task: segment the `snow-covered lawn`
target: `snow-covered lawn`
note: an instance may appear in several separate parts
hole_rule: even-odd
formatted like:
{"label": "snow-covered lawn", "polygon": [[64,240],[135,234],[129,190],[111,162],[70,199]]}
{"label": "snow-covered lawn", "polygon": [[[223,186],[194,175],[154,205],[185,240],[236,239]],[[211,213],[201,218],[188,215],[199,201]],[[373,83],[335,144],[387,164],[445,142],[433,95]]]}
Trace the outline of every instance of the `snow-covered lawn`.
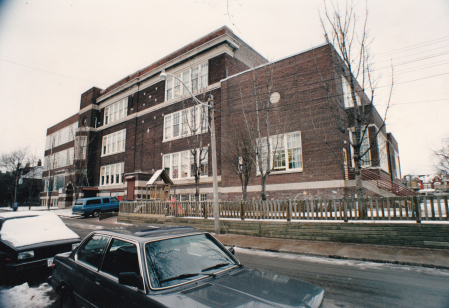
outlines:
{"label": "snow-covered lawn", "polygon": [[18,308],[27,307],[40,308],[48,307],[55,301],[50,298],[49,293],[52,292],[52,288],[48,283],[44,283],[37,287],[29,287],[28,283],[22,283],[24,284],[13,287],[9,289],[0,288],[0,307],[7,308]]}
{"label": "snow-covered lawn", "polygon": [[[50,208],[50,211],[58,215],[58,216],[73,217],[77,217],[80,215],[73,215],[72,213],[72,209],[70,208],[61,209],[55,208]],[[22,206],[18,207],[18,211],[22,212],[23,211],[48,211],[47,207],[41,206],[33,206],[29,207]],[[11,211],[13,210],[9,207],[2,207],[0,210],[5,211]]]}

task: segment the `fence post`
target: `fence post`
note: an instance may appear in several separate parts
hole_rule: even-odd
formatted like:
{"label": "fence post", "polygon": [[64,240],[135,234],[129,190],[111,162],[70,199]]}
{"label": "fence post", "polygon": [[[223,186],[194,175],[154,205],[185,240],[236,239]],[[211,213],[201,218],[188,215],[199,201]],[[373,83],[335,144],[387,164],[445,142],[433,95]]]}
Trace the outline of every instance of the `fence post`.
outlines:
{"label": "fence post", "polygon": [[[203,205],[203,215],[206,220],[208,216],[207,215],[207,205],[205,202]],[[198,205],[198,202],[197,203]]]}
{"label": "fence post", "polygon": [[288,201],[287,216],[287,221],[291,221],[292,215],[292,206],[290,198]]}
{"label": "fence post", "polygon": [[240,207],[241,205],[240,214],[241,220],[244,220],[245,218],[245,214],[244,203],[246,202],[242,201],[241,200]]}
{"label": "fence post", "polygon": [[414,196],[413,199],[415,207],[416,222],[419,223],[421,223],[421,212],[420,207],[419,200],[418,196]]}

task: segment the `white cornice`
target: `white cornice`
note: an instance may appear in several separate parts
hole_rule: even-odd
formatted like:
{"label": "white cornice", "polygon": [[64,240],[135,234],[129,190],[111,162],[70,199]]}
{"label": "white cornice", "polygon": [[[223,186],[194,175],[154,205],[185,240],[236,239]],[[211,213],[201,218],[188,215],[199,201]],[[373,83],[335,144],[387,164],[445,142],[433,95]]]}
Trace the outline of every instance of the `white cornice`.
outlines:
{"label": "white cornice", "polygon": [[[163,69],[169,68],[177,63],[185,60],[203,51],[212,47],[220,44],[226,42],[234,49],[238,49],[240,44],[233,37],[226,33],[195,48],[165,63],[161,65],[139,77],[137,77],[120,86],[105,94],[97,98],[97,104],[111,97],[136,83],[143,81],[158,73]],[[162,59],[155,62],[156,63],[161,61]],[[179,49],[178,51],[183,49],[183,48]],[[149,65],[148,67],[154,64]],[[176,53],[177,51],[173,52]]]}

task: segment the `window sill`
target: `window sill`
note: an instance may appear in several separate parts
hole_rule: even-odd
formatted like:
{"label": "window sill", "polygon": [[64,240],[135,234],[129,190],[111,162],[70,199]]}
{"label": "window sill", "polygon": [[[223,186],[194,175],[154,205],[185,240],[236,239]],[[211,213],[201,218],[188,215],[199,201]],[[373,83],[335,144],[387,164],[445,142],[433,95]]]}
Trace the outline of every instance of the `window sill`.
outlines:
{"label": "window sill", "polygon": [[[279,174],[278,175],[294,173],[298,173],[303,172],[303,168],[296,168],[298,169],[294,169],[282,171],[273,171],[269,174],[271,175],[275,175]],[[259,172],[255,175],[257,176],[261,176],[261,174]]]}
{"label": "window sill", "polygon": [[113,188],[111,189],[121,188],[125,187],[124,183],[121,183],[117,184],[110,184],[100,185],[99,187],[100,191],[102,189],[109,189]]}
{"label": "window sill", "polygon": [[195,134],[179,135],[181,136],[169,138],[165,139],[164,137],[163,142],[163,143],[172,141],[181,139],[191,137],[195,135],[199,135],[204,134],[210,132],[208,130],[204,131],[200,132],[202,133]]}
{"label": "window sill", "polygon": [[102,154],[101,157],[105,157],[110,156],[117,154],[123,153],[126,151],[124,150],[121,151],[107,154]]}

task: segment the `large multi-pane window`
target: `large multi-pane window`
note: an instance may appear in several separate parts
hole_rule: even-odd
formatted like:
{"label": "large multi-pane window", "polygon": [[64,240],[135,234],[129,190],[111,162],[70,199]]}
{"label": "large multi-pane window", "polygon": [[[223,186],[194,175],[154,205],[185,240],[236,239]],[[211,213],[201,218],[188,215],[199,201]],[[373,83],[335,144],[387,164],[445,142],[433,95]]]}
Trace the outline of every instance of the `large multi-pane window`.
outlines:
{"label": "large multi-pane window", "polygon": [[[170,177],[172,179],[186,178],[190,178],[194,177],[195,169],[195,157],[190,150],[175,153],[167,154],[163,156],[163,167],[166,172]],[[208,149],[204,147],[202,151],[198,150],[197,151],[196,159],[197,165],[200,169],[200,176],[208,176]]]}
{"label": "large multi-pane window", "polygon": [[123,184],[124,182],[124,163],[119,163],[117,164],[113,164],[105,166],[102,166],[100,172],[100,184],[101,186],[108,185]]}
{"label": "large multi-pane window", "polygon": [[[364,130],[362,128],[361,133],[362,135],[363,133],[363,139],[360,148],[361,162],[361,166],[363,167],[367,167],[371,166],[370,146],[369,139],[369,133],[368,129]],[[350,138],[352,143],[354,139],[354,132],[351,132]],[[351,146],[351,152],[353,155],[353,149]]]}
{"label": "large multi-pane window", "polygon": [[112,154],[119,153],[125,151],[126,139],[126,129],[120,131],[118,131],[103,137],[102,152],[102,156]]}
{"label": "large multi-pane window", "polygon": [[105,125],[119,120],[127,116],[128,106],[128,99],[127,97],[110,105],[104,109],[104,123]]}
{"label": "large multi-pane window", "polygon": [[58,146],[74,140],[75,136],[76,130],[78,127],[78,122],[75,123],[60,130],[46,137],[46,145],[45,149],[49,151],[52,147],[54,148]]}
{"label": "large multi-pane window", "polygon": [[[341,76],[342,82],[343,94],[344,100],[344,104],[345,108],[347,108],[354,107],[351,88],[349,83],[344,76]],[[357,105],[359,106],[361,105],[361,101],[359,96],[357,93],[355,94]]]}
{"label": "large multi-pane window", "polygon": [[49,170],[66,167],[72,165],[73,165],[74,155],[74,148],[69,148],[69,149],[61,151],[45,157],[44,163],[45,169],[45,170]]}
{"label": "large multi-pane window", "polygon": [[189,108],[164,116],[164,140],[171,140],[186,137],[191,135],[204,133],[208,131],[208,107],[203,105],[199,106],[196,106]]}
{"label": "large multi-pane window", "polygon": [[378,137],[378,149],[380,164],[381,169],[385,170],[383,171],[389,172],[388,163],[387,145],[387,141],[383,134],[379,132]]}
{"label": "large multi-pane window", "polygon": [[[176,74],[174,75],[178,78],[170,77],[166,79],[166,100],[172,99],[188,93],[190,89],[193,92],[199,89],[206,88],[208,85],[208,61],[199,65],[190,68]],[[181,79],[185,86],[180,82]]]}
{"label": "large multi-pane window", "polygon": [[[298,130],[298,132],[287,133],[282,135],[270,136],[270,146],[271,154],[268,158],[267,142],[267,138],[262,138],[257,141],[262,154],[258,157],[261,161],[257,162],[262,164],[263,170],[267,170],[268,164],[275,171],[287,171],[291,170],[296,171],[302,171],[303,167],[302,160],[302,149],[301,134]],[[258,175],[260,172],[259,168],[257,168]]]}

